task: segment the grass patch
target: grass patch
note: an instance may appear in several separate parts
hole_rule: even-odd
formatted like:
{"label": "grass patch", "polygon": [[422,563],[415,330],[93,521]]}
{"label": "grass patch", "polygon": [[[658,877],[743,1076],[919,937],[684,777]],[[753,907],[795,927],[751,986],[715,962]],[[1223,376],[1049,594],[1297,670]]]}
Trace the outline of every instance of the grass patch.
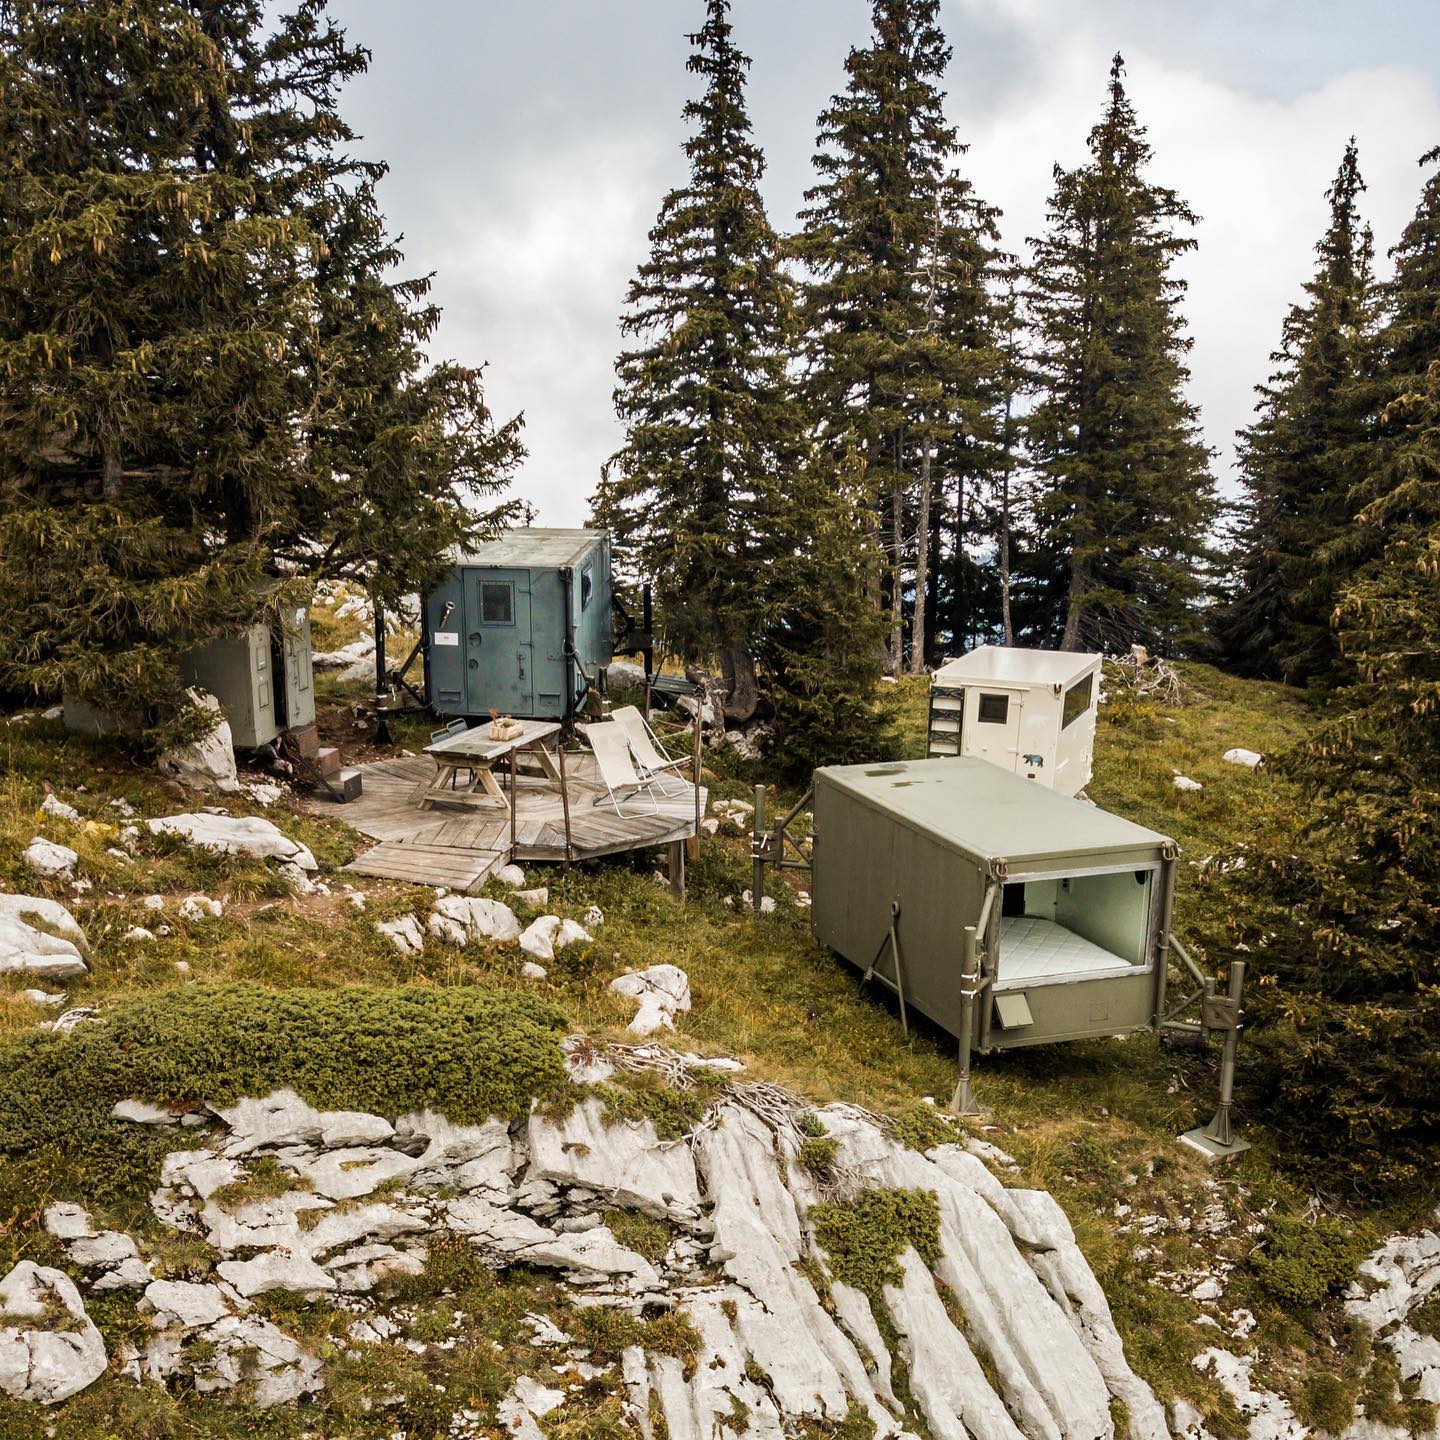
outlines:
{"label": "grass patch", "polygon": [[899,1285],[904,1277],[899,1262],[906,1247],[913,1247],[928,1266],[937,1262],[940,1256],[939,1209],[933,1192],[871,1187],[861,1191],[853,1200],[842,1203],[823,1203],[812,1208],[810,1217],[817,1241],[824,1248],[834,1278],[857,1289],[879,1303],[885,1285]]}
{"label": "grass patch", "polygon": [[556,1039],[566,1022],[558,1008],[526,994],[469,989],[399,988],[271,991],[257,986],[195,987],[133,999],[67,1036],[27,1034],[0,1053],[0,1154],[17,1155],[35,1147],[70,1143],[105,1126],[113,1103],[130,1097],[159,1102],[207,1100],[222,1105],[287,1086],[321,1109],[357,1109],[393,1116],[428,1106],[460,1123],[480,1122],[492,1114],[514,1117],[527,1113],[533,1097],[568,1085]]}

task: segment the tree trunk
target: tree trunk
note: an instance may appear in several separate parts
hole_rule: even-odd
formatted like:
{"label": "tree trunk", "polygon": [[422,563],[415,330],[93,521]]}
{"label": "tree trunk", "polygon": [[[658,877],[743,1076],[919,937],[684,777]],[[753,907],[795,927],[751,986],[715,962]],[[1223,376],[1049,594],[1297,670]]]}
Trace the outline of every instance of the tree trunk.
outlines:
{"label": "tree trunk", "polygon": [[1010,486],[1012,446],[1012,394],[1006,393],[1004,416],[1004,450],[1001,475],[1001,519],[998,556],[1001,593],[1003,642],[1007,647],[1015,644],[1011,607],[1010,547],[1011,531]]}
{"label": "tree trunk", "polygon": [[759,697],[754,658],[744,645],[733,645],[722,649],[719,654],[725,691],[724,704],[724,720],[744,724],[753,717],[758,706]]}
{"label": "tree trunk", "polygon": [[888,673],[897,676],[903,673],[903,615],[904,503],[903,488],[897,477],[891,493],[892,566],[890,612],[890,639],[888,665]]}
{"label": "tree trunk", "polygon": [[954,549],[952,575],[952,642],[958,655],[966,652],[966,638],[964,625],[966,581],[966,559],[965,546],[966,532],[965,509],[966,496],[964,464],[957,465],[957,486],[954,529]]}
{"label": "tree trunk", "polygon": [[1065,651],[1080,650],[1080,626],[1083,599],[1090,589],[1088,567],[1072,557],[1069,586],[1068,587],[1066,621],[1060,648]]}
{"label": "tree trunk", "polygon": [[915,598],[912,626],[912,648],[909,671],[913,675],[924,675],[927,671],[926,637],[928,568],[930,540],[931,480],[931,455],[929,443],[927,439],[922,446],[920,470],[916,549]]}

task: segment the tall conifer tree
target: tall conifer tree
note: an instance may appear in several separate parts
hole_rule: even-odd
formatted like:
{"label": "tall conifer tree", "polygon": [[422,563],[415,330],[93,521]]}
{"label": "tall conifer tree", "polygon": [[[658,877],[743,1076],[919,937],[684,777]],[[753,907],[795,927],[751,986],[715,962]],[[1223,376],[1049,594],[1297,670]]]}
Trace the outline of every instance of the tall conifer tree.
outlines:
{"label": "tall conifer tree", "polygon": [[[1341,653],[1354,670],[1343,714],[1279,764],[1305,788],[1312,806],[1295,842],[1228,873],[1228,883],[1245,891],[1244,902],[1233,907],[1235,939],[1248,946],[1265,984],[1251,1008],[1258,1025],[1252,1067],[1294,1141],[1331,1183],[1341,1176],[1359,1189],[1414,1187],[1440,1160],[1440,595],[1440,171],[1426,181],[1417,212],[1393,251],[1395,278],[1382,289],[1375,424],[1362,449],[1369,460],[1349,500],[1357,515],[1323,557],[1338,571],[1336,630]],[[1440,164],[1437,149],[1421,159],[1426,167]]]}
{"label": "tall conifer tree", "polygon": [[606,467],[594,509],[630,562],[652,578],[667,639],[688,663],[719,659],[727,692],[726,715],[744,722],[759,703],[754,648],[767,611],[766,566],[775,559],[777,538],[787,527],[787,470],[796,463],[796,416],[785,371],[793,295],[758,188],[765,166],[744,105],[747,59],[733,42],[728,0],[707,0],[705,25],[692,36],[688,68],[704,80],[704,93],[687,104],[689,180],[666,196],[650,238],[651,252],[630,287],[621,330],[641,343],[617,360],[616,408],[627,429],[625,445]]}
{"label": "tall conifer tree", "polygon": [[1305,284],[1305,299],[1287,313],[1270,383],[1259,388],[1259,420],[1241,435],[1241,471],[1245,487],[1233,595],[1219,615],[1216,630],[1230,662],[1239,672],[1301,683],[1335,684],[1345,669],[1332,624],[1338,573],[1321,558],[1349,524],[1355,508],[1350,499],[1374,431],[1366,416],[1373,410],[1372,239],[1357,210],[1363,186],[1353,138],[1328,193],[1330,220],[1317,248],[1316,274]]}
{"label": "tall conifer tree", "polygon": [[[944,523],[938,502],[950,492],[939,462],[943,443],[961,431],[972,434],[988,426],[993,347],[985,320],[997,214],[951,168],[964,149],[944,115],[941,84],[952,52],[940,27],[938,0],[874,0],[874,40],[847,57],[848,85],[818,118],[817,175],[791,247],[808,272],[802,312],[806,404],[818,438],[836,458],[859,457],[871,538],[887,555],[886,573],[871,575],[872,594],[889,615],[888,668],[903,669],[905,596],[919,575],[933,595],[940,568],[928,564],[933,547],[916,535],[930,495],[929,529]],[[922,663],[926,628],[923,615],[912,645]]]}
{"label": "tall conifer tree", "polygon": [[[366,63],[312,0],[274,17],[259,0],[4,0],[0,12],[0,413],[0,573],[9,603],[0,610],[0,663],[16,688],[68,693],[153,724],[173,722],[185,708],[176,663],[183,649],[257,618],[275,579],[361,573],[385,553],[410,589],[449,541],[473,532],[480,518],[462,503],[491,493],[518,452],[512,430],[493,432],[477,390],[455,377],[421,378],[417,342],[434,322],[413,288],[390,285],[369,189],[375,175],[344,157],[351,136],[336,112],[337,89]],[[335,445],[323,439],[358,420],[389,432],[391,454],[410,446],[408,458],[387,468],[375,453],[340,478]],[[375,421],[380,389],[408,401]],[[454,487],[449,466],[472,442],[470,457]],[[371,334],[362,360],[354,348],[359,329]]]}
{"label": "tall conifer tree", "polygon": [[1173,262],[1195,242],[1179,232],[1197,219],[1177,194],[1143,177],[1152,152],[1123,85],[1123,59],[1117,55],[1111,67],[1107,110],[1088,138],[1090,161],[1073,171],[1056,167],[1046,235],[1034,241],[1026,294],[1033,327],[1036,402],[1027,425],[1030,450],[1040,481],[1037,521],[1062,560],[1050,594],[1048,638],[1068,648],[1111,650],[1141,643],[1167,651],[1189,642],[1199,629],[1193,607],[1203,590],[1208,528],[1215,509],[1207,451],[1199,436],[1196,410],[1185,397],[1189,343],[1180,309],[1186,286],[1173,273]]}

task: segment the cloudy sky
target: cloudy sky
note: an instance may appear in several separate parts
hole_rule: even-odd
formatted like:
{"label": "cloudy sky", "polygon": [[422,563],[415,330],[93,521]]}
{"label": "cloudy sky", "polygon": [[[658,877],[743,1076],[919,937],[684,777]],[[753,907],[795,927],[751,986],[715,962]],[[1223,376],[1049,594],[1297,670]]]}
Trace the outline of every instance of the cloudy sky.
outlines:
{"label": "cloudy sky", "polygon": [[[680,109],[690,91],[685,34],[701,23],[701,0],[332,0],[332,13],[374,55],[369,73],[345,94],[344,111],[370,154],[392,165],[380,197],[414,270],[436,272],[435,295],[446,311],[434,353],[489,367],[489,395],[497,414],[524,412],[529,456],[516,486],[546,524],[577,524],[619,434],[610,406],[619,309],[664,192],[684,179]],[[1186,267],[1194,389],[1222,481],[1231,473],[1233,431],[1247,420],[1285,309],[1306,277],[1325,216],[1324,193],[1352,132],[1369,189],[1363,201],[1383,254],[1413,210],[1421,182],[1418,155],[1440,143],[1440,5],[1426,0],[944,0],[943,19],[954,50],[946,109],[970,150],[961,163],[983,196],[1003,209],[1004,242],[1016,249],[1041,226],[1053,164],[1076,165],[1102,105],[1110,55],[1125,54],[1130,91],[1156,151],[1152,177],[1177,189],[1204,219]],[[842,83],[846,51],[869,40],[869,0],[734,0],[736,40],[751,57],[750,113],[770,166],[764,191],[774,224],[789,227],[809,181],[815,117]]]}

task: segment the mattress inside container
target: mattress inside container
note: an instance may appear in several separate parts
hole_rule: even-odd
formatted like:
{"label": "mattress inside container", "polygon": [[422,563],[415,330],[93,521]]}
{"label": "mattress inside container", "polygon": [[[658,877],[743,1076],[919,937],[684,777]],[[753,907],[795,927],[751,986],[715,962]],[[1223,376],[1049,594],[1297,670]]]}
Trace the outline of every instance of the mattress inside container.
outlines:
{"label": "mattress inside container", "polygon": [[995,990],[1005,990],[1038,983],[1058,983],[1134,973],[1136,967],[1123,958],[1083,937],[1056,921],[1036,916],[1007,915],[1002,918]]}

